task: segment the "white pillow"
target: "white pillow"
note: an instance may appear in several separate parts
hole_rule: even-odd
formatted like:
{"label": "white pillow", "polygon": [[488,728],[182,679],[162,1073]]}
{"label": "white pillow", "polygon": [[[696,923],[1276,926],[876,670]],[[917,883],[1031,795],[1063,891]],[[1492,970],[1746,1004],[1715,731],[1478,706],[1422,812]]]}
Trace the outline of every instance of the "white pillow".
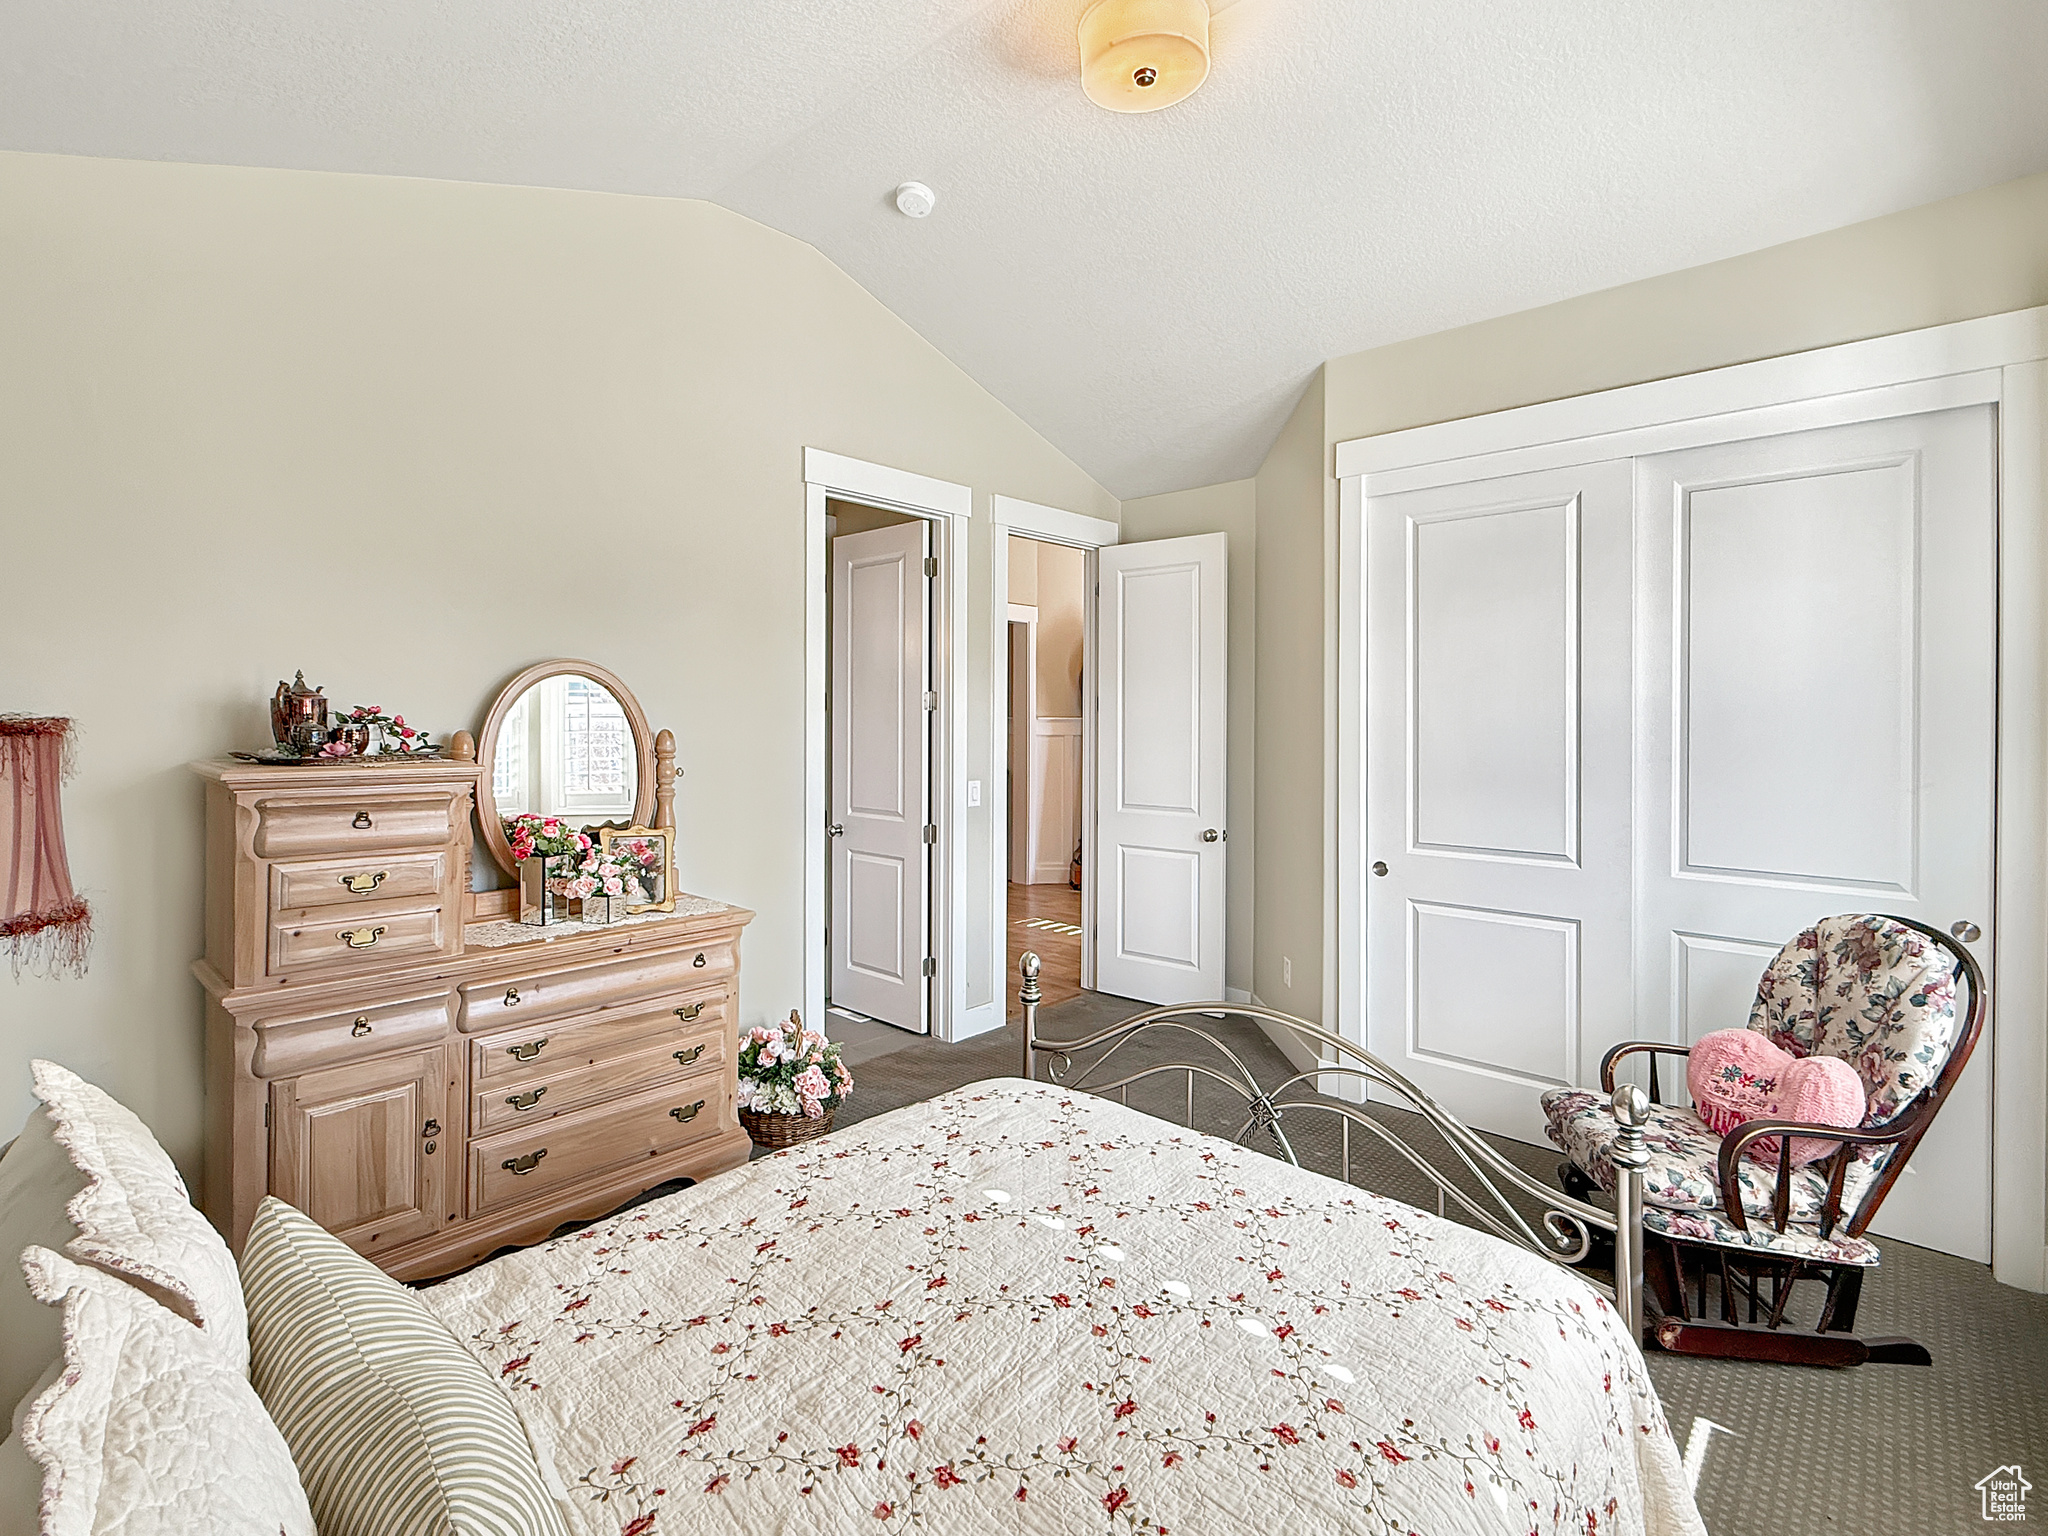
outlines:
{"label": "white pillow", "polygon": [[34,1246],[22,1256],[31,1291],[62,1312],[64,1371],[20,1416],[19,1441],[43,1472],[42,1505],[44,1536],[318,1536],[289,1449],[240,1369],[200,1333],[129,1284]]}
{"label": "white pillow", "polygon": [[32,1063],[35,1092],[51,1114],[55,1137],[86,1182],[70,1202],[69,1215],[79,1234],[64,1245],[66,1253],[135,1283],[187,1321],[199,1326],[243,1375],[248,1371],[247,1318],[236,1261],[223,1239],[193,1205],[174,1164],[138,1117],[98,1088],[60,1066],[40,1059]]}
{"label": "white pillow", "polygon": [[49,1111],[38,1106],[0,1160],[0,1415],[11,1417],[36,1381],[61,1352],[60,1318],[30,1294],[19,1265],[19,1254],[31,1244],[61,1250],[77,1231],[66,1208],[87,1184],[55,1137]]}

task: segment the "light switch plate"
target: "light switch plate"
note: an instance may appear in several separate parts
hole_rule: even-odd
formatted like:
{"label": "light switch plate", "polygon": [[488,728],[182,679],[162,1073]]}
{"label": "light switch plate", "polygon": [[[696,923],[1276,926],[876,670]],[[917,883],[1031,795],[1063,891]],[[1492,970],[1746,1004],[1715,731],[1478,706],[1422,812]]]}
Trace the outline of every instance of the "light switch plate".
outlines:
{"label": "light switch plate", "polygon": [[971,808],[981,805],[982,791],[982,780],[969,780],[967,786],[967,803]]}

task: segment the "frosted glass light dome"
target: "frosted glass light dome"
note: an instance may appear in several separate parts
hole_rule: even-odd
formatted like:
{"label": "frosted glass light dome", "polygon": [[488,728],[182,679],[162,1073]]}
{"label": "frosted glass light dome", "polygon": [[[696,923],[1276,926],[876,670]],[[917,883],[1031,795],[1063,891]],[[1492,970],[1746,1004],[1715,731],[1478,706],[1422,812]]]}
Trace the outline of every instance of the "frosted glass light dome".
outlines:
{"label": "frosted glass light dome", "polygon": [[1084,91],[1096,104],[1113,111],[1132,113],[1158,110],[1186,99],[1204,82],[1210,67],[1208,0],[1094,0],[1080,19],[1079,34]]}

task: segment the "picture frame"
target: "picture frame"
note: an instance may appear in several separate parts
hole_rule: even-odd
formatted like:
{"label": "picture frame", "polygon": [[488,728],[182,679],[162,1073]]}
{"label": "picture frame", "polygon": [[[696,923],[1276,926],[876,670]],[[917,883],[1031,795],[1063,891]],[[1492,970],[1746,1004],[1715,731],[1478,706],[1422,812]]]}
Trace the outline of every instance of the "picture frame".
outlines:
{"label": "picture frame", "polygon": [[626,911],[630,914],[652,911],[672,912],[676,903],[673,839],[673,830],[644,826],[600,826],[597,831],[602,851],[639,867],[638,891],[628,888]]}

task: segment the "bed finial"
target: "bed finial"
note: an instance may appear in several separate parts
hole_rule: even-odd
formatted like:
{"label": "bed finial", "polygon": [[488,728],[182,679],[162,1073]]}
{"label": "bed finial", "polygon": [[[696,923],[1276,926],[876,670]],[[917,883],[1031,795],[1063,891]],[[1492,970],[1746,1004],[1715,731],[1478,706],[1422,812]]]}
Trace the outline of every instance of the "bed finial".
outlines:
{"label": "bed finial", "polygon": [[1021,957],[1019,964],[1022,979],[1019,995],[1022,1012],[1022,1077],[1035,1080],[1035,1031],[1037,1010],[1042,996],[1039,984],[1041,965],[1040,957],[1034,952],[1027,951]]}

